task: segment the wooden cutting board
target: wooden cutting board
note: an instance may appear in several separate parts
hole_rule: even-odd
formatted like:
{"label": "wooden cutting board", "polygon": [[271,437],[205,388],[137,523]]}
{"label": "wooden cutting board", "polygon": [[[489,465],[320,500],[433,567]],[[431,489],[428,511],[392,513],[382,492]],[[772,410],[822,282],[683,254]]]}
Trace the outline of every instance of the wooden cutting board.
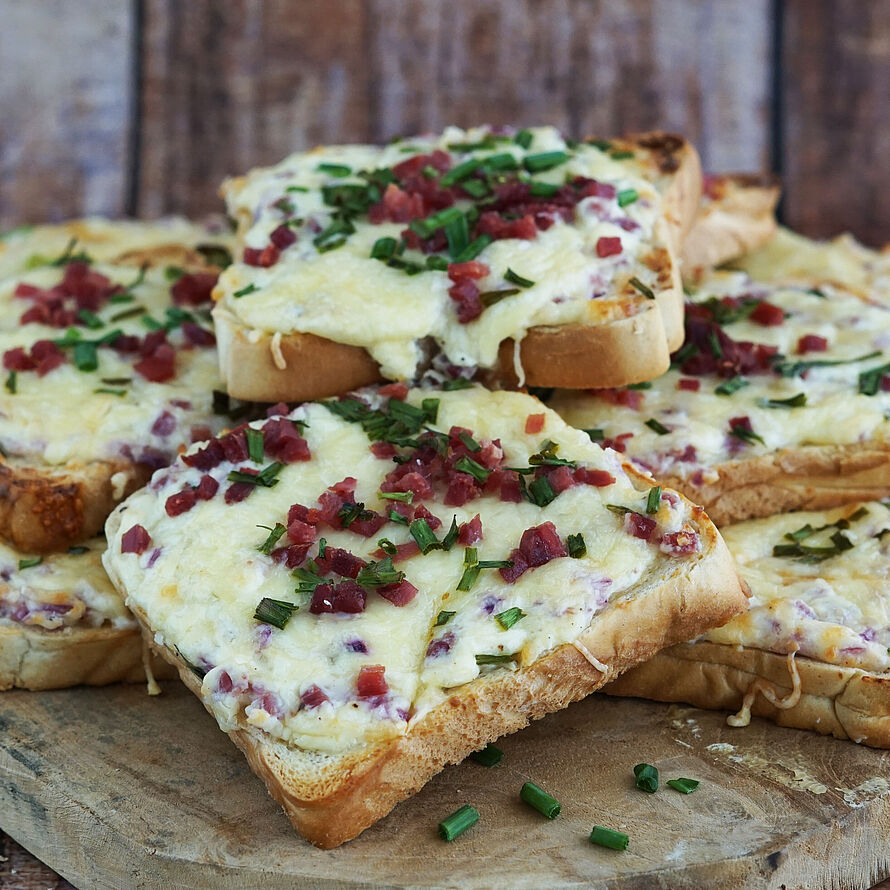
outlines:
{"label": "wooden cutting board", "polygon": [[[653,888],[865,888],[890,875],[890,754],[757,721],[746,729],[729,729],[721,713],[594,696],[499,742],[507,757],[490,770],[471,761],[450,768],[353,842],[325,853],[301,840],[237,751],[186,689],[170,682],[160,698],[148,698],[140,686],[41,693],[13,692],[0,694],[0,827],[79,887],[216,888],[370,887],[553,888],[585,886],[614,890]],[[680,776],[700,779],[700,789],[687,796],[663,786],[654,796],[634,789],[631,767],[642,760],[658,766],[663,780]],[[481,822],[451,845],[437,838],[437,822],[465,802],[480,810]],[[535,781],[562,801],[562,814],[552,823],[518,801],[518,790],[526,779]],[[594,823],[625,831],[632,840],[624,853],[593,847],[586,838]]]}

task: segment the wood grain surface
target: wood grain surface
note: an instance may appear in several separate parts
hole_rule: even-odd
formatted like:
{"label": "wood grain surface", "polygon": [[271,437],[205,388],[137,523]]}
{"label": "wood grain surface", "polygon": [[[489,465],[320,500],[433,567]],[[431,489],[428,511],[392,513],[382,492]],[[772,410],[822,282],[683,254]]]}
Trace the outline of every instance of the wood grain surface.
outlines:
{"label": "wood grain surface", "polygon": [[[890,874],[890,754],[757,721],[741,731],[727,728],[720,713],[594,696],[499,742],[507,757],[493,770],[469,762],[450,768],[353,842],[329,852],[314,849],[296,836],[283,814],[200,704],[178,684],[168,684],[162,697],[150,700],[138,686],[34,694],[13,691],[0,697],[0,826],[78,887],[246,888],[396,886],[491,887],[590,887],[614,890],[775,887],[866,888]],[[702,780],[699,790],[687,797],[665,787],[652,796],[633,788],[632,766],[641,760],[658,766],[663,779],[682,775]],[[436,822],[465,802],[481,810],[481,823],[451,845],[437,839]],[[562,813],[552,823],[521,803],[517,792],[525,780],[535,781],[562,801]],[[592,847],[585,838],[595,823],[626,831],[632,839],[627,852]]]}
{"label": "wood grain surface", "polygon": [[573,135],[665,127],[681,130],[699,146],[707,168],[716,170],[779,168],[786,180],[786,220],[810,234],[825,235],[847,228],[877,244],[890,240],[890,90],[890,0],[622,0],[452,0],[448,4],[419,0],[230,0],[78,0],[0,0],[0,107],[3,117],[0,157],[0,226],[93,212],[157,215],[176,211],[195,215],[220,208],[216,194],[220,179],[320,142],[387,139],[394,135],[439,128],[447,123],[554,123]]}

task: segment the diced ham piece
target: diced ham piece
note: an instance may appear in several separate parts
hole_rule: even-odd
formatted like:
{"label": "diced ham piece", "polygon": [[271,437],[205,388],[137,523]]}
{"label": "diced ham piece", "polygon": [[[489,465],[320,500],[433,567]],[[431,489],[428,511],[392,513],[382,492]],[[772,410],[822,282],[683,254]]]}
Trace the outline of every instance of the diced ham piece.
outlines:
{"label": "diced ham piece", "polygon": [[526,570],[544,565],[554,559],[567,556],[567,551],[552,522],[547,521],[538,526],[527,529],[521,537],[519,547],[512,552],[510,558],[514,563],[512,568],[506,567],[499,570],[503,579],[509,583],[513,583]]}
{"label": "diced ham piece", "polygon": [[448,291],[450,297],[457,305],[457,313],[458,321],[462,324],[467,324],[480,316],[483,310],[479,288],[474,281],[466,279],[452,285]]}
{"label": "diced ham piece", "polygon": [[613,388],[609,389],[593,389],[589,392],[610,404],[624,406],[638,411],[642,404],[644,396],[643,392],[639,390],[633,390],[625,388]]}
{"label": "diced ham piece", "polygon": [[317,531],[316,527],[296,519],[287,524],[287,535],[289,540],[296,544],[313,544],[317,536]]}
{"label": "diced ham piece", "polygon": [[5,369],[16,371],[29,371],[35,369],[35,362],[30,357],[24,348],[20,347],[15,347],[4,352],[3,359],[3,365]]}
{"label": "diced ham piece", "polygon": [[525,240],[532,240],[537,237],[537,228],[534,216],[528,213],[517,219],[506,219],[498,213],[492,211],[488,211],[481,214],[476,226],[474,234],[489,234],[493,240],[501,240],[511,238]]}
{"label": "diced ham piece", "polygon": [[451,166],[451,157],[445,152],[437,148],[430,154],[419,154],[411,157],[393,166],[392,171],[397,180],[402,180],[410,176],[415,176],[422,173],[425,168],[430,167],[440,173],[446,172]]}
{"label": "diced ham piece", "polygon": [[168,437],[175,429],[177,424],[175,416],[170,412],[165,410],[155,420],[151,428],[151,434],[161,437]]}
{"label": "diced ham piece", "polygon": [[698,379],[690,378],[681,378],[677,383],[677,389],[685,391],[698,392],[700,389],[700,382]]}
{"label": "diced ham piece", "polygon": [[458,537],[459,543],[465,546],[470,546],[483,539],[483,529],[480,514],[476,514],[471,520],[459,526]]}
{"label": "diced ham piece", "polygon": [[672,556],[684,556],[693,554],[699,552],[701,548],[699,536],[696,532],[690,529],[684,529],[677,532],[665,534],[662,538],[660,545],[661,551]]}
{"label": "diced ham piece", "polygon": [[451,263],[448,267],[448,276],[452,281],[456,283],[460,281],[469,279],[476,280],[486,277],[490,272],[489,268],[486,264],[476,261],[469,261],[461,263]]}
{"label": "diced ham piece", "polygon": [[151,382],[167,382],[175,376],[175,352],[173,346],[166,342],[161,342],[147,355],[143,352],[143,356],[138,362],[134,363],[134,370]]}
{"label": "diced ham piece", "polygon": [[194,489],[188,488],[180,492],[172,495],[168,497],[165,503],[165,510],[169,516],[174,517],[189,511],[197,503],[197,495]]}
{"label": "diced ham piece", "polygon": [[[420,549],[416,541],[413,540],[396,546],[396,552],[391,557],[393,564],[412,558],[420,554]],[[378,549],[373,553],[377,559],[381,559],[388,555],[382,550]]]}
{"label": "diced ham piece", "polygon": [[270,235],[270,240],[273,245],[280,250],[284,250],[297,241],[297,235],[290,226],[282,225],[272,231]]}
{"label": "diced ham piece", "polygon": [[377,588],[378,593],[394,605],[400,607],[406,605],[412,601],[418,593],[418,589],[407,580],[403,580],[402,582]]}
{"label": "diced ham piece", "polygon": [[599,487],[605,487],[613,484],[616,480],[608,471],[583,467],[578,467],[574,472],[574,478],[577,483]]}
{"label": "diced ham piece", "polygon": [[329,698],[321,688],[313,684],[300,694],[300,699],[302,706],[308,709],[314,709],[329,701]]}
{"label": "diced ham piece", "polygon": [[434,657],[438,657],[449,652],[455,640],[454,632],[448,631],[440,637],[430,641],[426,653],[426,658]]}
{"label": "diced ham piece", "polygon": [[437,516],[433,514],[423,505],[419,505],[413,508],[411,519],[425,519],[432,530],[435,531],[442,527],[442,522]]}
{"label": "diced ham piece", "polygon": [[400,401],[404,401],[409,391],[408,385],[402,382],[395,382],[382,386],[378,391],[378,395],[382,397],[395,399]]}
{"label": "diced ham piece", "polygon": [[186,341],[193,346],[202,347],[209,347],[215,345],[216,338],[213,332],[206,329],[195,323],[188,321],[184,321],[181,326]]}
{"label": "diced ham piece", "polygon": [[249,450],[246,439],[245,429],[243,426],[235,429],[218,440],[224,456],[226,460],[232,463],[240,463],[249,459]]}
{"label": "diced ham piece", "polygon": [[389,688],[385,678],[385,668],[381,665],[367,665],[361,667],[356,682],[356,689],[359,697],[372,697],[388,694]]}
{"label": "diced ham piece", "polygon": [[394,183],[389,183],[385,190],[381,201],[371,206],[368,212],[370,223],[379,224],[386,221],[402,223],[409,222],[415,219],[425,217],[426,211],[422,196],[418,194],[410,194]]}
{"label": "diced ham piece", "polygon": [[270,557],[276,562],[285,564],[289,568],[293,569],[301,565],[305,560],[308,554],[310,548],[310,544],[293,544],[288,546],[276,548],[272,550]]}
{"label": "diced ham piece", "polygon": [[316,561],[320,574],[325,575],[333,573],[345,578],[355,579],[360,571],[366,564],[364,560],[344,549],[327,546],[324,557],[317,557]]}
{"label": "diced ham piece", "polygon": [[287,418],[280,417],[268,420],[262,427],[264,434],[264,451],[278,461],[289,463],[307,461],[311,459],[308,443],[302,436],[297,425]]}
{"label": "diced ham piece", "polygon": [[609,237],[603,236],[598,239],[596,246],[596,252],[598,257],[603,258],[620,254],[622,251],[622,245],[620,237]]}
{"label": "diced ham piece", "polygon": [[808,334],[799,338],[797,345],[797,354],[805,354],[809,352],[823,352],[827,350],[828,346],[828,341],[826,338],[812,334]]}
{"label": "diced ham piece", "polygon": [[388,460],[396,456],[397,452],[395,446],[390,443],[384,442],[373,442],[370,447],[370,450],[375,457]]}
{"label": "diced ham piece", "polygon": [[363,612],[365,608],[366,596],[365,590],[354,581],[349,579],[336,583],[329,583],[318,585],[313,593],[309,609],[312,614],[333,613],[342,613],[355,614]]}
{"label": "diced ham piece", "polygon": [[633,536],[649,542],[656,528],[656,522],[651,518],[635,512],[627,512],[624,518],[624,526],[626,531]]}
{"label": "diced ham piece", "polygon": [[209,500],[213,498],[219,489],[219,482],[210,475],[204,474],[201,478],[198,485],[195,489],[195,494],[198,500]]}
{"label": "diced ham piece", "polygon": [[214,273],[185,273],[178,278],[171,288],[171,297],[174,304],[179,305],[199,306],[211,302],[211,293],[218,280],[218,275]]}
{"label": "diced ham piece", "polygon": [[143,526],[136,524],[123,534],[121,540],[121,553],[133,553],[138,555],[144,553],[151,544],[151,538],[148,532]]}
{"label": "diced ham piece", "polygon": [[66,360],[64,353],[60,350],[58,346],[49,340],[38,340],[33,345],[31,349],[31,357],[35,361],[37,374],[41,377],[63,364]]}
{"label": "diced ham piece", "polygon": [[261,249],[248,247],[244,249],[243,258],[243,262],[248,265],[259,267],[270,267],[276,264],[280,256],[280,249],[273,244],[269,245]]}
{"label": "diced ham piece", "polygon": [[207,445],[191,454],[183,455],[181,459],[188,466],[205,471],[212,469],[219,465],[225,457],[224,450],[219,439],[214,438],[209,441]]}
{"label": "diced ham piece", "polygon": [[529,414],[525,424],[525,433],[531,435],[540,433],[543,429],[545,424],[545,413]]}
{"label": "diced ham piece", "polygon": [[751,320],[763,326],[777,326],[783,324],[785,319],[785,314],[781,308],[764,300],[760,302],[750,315]]}

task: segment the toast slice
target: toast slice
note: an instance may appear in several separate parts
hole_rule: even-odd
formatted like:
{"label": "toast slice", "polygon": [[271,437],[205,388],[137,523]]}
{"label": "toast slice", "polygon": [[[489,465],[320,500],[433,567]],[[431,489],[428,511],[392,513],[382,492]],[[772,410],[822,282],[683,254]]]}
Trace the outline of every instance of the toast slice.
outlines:
{"label": "toast slice", "polygon": [[398,384],[337,402],[311,404],[188,452],[110,515],[105,567],[159,653],[170,661],[244,754],[302,835],[321,847],[332,847],[357,835],[444,767],[494,739],[585,695],[668,643],[723,621],[745,607],[745,597],[721,539],[702,511],[594,444],[528,395],[508,392],[411,390]]}
{"label": "toast slice", "polygon": [[848,232],[828,241],[813,240],[781,226],[774,236],[760,248],[734,261],[733,265],[759,280],[770,282],[796,282],[831,283],[873,299],[890,300],[890,244],[877,251],[860,243]]}
{"label": "toast slice", "polygon": [[403,140],[385,147],[333,146],[290,156],[281,163],[226,182],[222,188],[229,212],[238,223],[239,259],[220,277],[215,312],[222,373],[229,392],[242,399],[298,401],[338,394],[381,379],[418,380],[431,351],[443,354],[451,364],[531,385],[579,387],[649,379],[667,368],[668,352],[682,341],[682,296],[676,256],[697,209],[701,185],[698,155],[682,138],[657,132],[606,142],[567,143],[552,127],[503,133],[484,128],[465,131],[452,128],[439,137]]}
{"label": "toast slice", "polygon": [[853,501],[890,496],[890,394],[885,387],[890,381],[890,304],[871,301],[832,285],[805,283],[775,285],[752,281],[742,272],[713,272],[702,281],[687,307],[687,343],[673,357],[673,369],[644,388],[556,394],[551,404],[570,424],[585,428],[703,506],[718,525],[796,509],[821,509]]}
{"label": "toast slice", "polygon": [[775,176],[758,174],[724,174],[704,176],[701,204],[692,227],[682,243],[682,271],[684,280],[694,283],[707,270],[749,254],[767,243],[778,230],[774,214],[780,193],[779,183]]}
{"label": "toast slice", "polygon": [[[81,684],[103,685],[115,682],[139,682],[146,678],[143,646],[137,624],[109,580],[101,564],[105,543],[104,538],[95,538],[64,553],[37,557],[0,544],[0,690],[15,688],[42,690],[62,688]],[[163,662],[153,658],[153,664],[158,676],[171,676],[170,667]]]}
{"label": "toast slice", "polygon": [[700,707],[741,710],[730,725],[745,725],[752,713],[786,726],[812,730],[876,747],[890,748],[890,595],[888,591],[890,511],[882,502],[868,502],[825,511],[788,514],[744,522],[724,529],[725,539],[752,594],[749,610],[696,640],[659,653],[652,661],[629,671],[606,689],[610,694],[634,695],[666,701],[685,701]]}
{"label": "toast slice", "polygon": [[[114,504],[147,481],[153,470],[169,462],[181,446],[221,429],[225,418],[214,416],[212,391],[220,386],[209,308],[209,295],[219,270],[189,245],[155,243],[167,230],[157,234],[149,224],[125,224],[122,236],[114,240],[114,225],[91,221],[88,230],[107,253],[113,249],[95,233],[99,230],[125,252],[120,262],[96,262],[87,249],[70,241],[53,260],[36,251],[41,242],[35,234],[19,237],[29,243],[16,246],[27,268],[0,282],[0,355],[3,367],[0,391],[0,538],[27,552],[57,552],[98,532]],[[51,228],[50,246],[73,231],[83,234],[85,222]],[[134,231],[147,237],[152,246],[136,250]]]}

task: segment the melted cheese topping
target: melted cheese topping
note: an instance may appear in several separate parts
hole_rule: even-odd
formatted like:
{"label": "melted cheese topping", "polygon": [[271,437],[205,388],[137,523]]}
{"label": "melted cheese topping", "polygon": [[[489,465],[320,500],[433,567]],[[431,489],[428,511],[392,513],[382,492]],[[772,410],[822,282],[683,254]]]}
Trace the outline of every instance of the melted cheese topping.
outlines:
{"label": "melted cheese topping", "polygon": [[201,225],[175,216],[149,222],[133,220],[111,220],[95,217],[75,220],[55,225],[22,226],[0,234],[0,280],[36,267],[60,256],[72,240],[76,240],[74,252],[86,251],[95,262],[111,262],[132,251],[141,251],[173,244],[191,247],[206,243],[231,245],[232,237],[222,220],[213,220]]}
{"label": "melted cheese topping", "polygon": [[27,566],[30,556],[0,543],[0,622],[52,630],[68,627],[107,627],[126,629],[136,627],[135,621],[124,605],[123,599],[114,588],[103,568],[101,558],[106,546],[104,538],[94,538],[67,552],[42,557],[38,565]]}
{"label": "melted cheese topping", "polygon": [[805,281],[828,281],[878,299],[890,300],[890,249],[877,251],[864,246],[849,234],[844,234],[828,242],[810,239],[781,227],[768,243],[732,264],[745,271],[754,279],[770,282],[794,280]]}
{"label": "melted cheese topping", "polygon": [[[133,370],[138,356],[122,355],[109,346],[98,347],[98,369],[87,373],[74,366],[70,347],[65,351],[69,361],[41,377],[34,371],[17,371],[14,394],[7,386],[0,386],[0,445],[10,460],[59,465],[103,459],[152,460],[156,463],[170,460],[181,445],[190,442],[193,424],[219,431],[224,423],[212,413],[212,390],[221,388],[215,348],[187,347],[181,329],[175,328],[167,337],[176,349],[176,376],[166,383],[151,382]],[[18,319],[33,303],[13,295],[19,281],[47,289],[60,281],[64,270],[44,265],[0,283],[0,356],[17,346],[28,350],[38,340],[63,338],[66,330],[39,324],[21,324]],[[131,288],[133,302],[108,303],[96,313],[106,326],[96,329],[77,327],[83,339],[95,339],[115,329],[141,337],[149,333],[140,316],[114,320],[115,315],[141,305],[154,320],[164,322],[166,309],[171,308],[170,287],[163,268],[148,269],[142,282]],[[114,281],[129,287],[137,277],[137,269],[95,263],[92,268]],[[206,310],[189,308],[196,321],[209,330],[211,324]],[[155,424],[166,412],[172,419]],[[95,392],[101,388],[116,392]]]}
{"label": "melted cheese topping", "polygon": [[[687,477],[699,472],[705,482],[715,476],[714,465],[759,456],[779,449],[813,445],[839,445],[886,439],[890,433],[890,391],[868,396],[859,393],[859,374],[890,362],[890,306],[874,303],[825,284],[819,297],[810,286],[770,286],[751,281],[744,273],[716,272],[706,279],[691,299],[700,303],[712,296],[760,296],[785,311],[786,318],[783,324],[767,328],[748,319],[726,324],[723,329],[734,340],[775,346],[788,360],[849,360],[877,352],[867,360],[809,369],[805,376],[781,377],[774,373],[750,375],[748,385],[727,396],[716,392],[727,381],[713,375],[697,377],[699,391],[679,390],[679,381],[686,376],[675,368],[636,393],[640,406],[635,409],[587,393],[559,392],[550,405],[575,427],[599,429],[608,440],[630,433],[632,437],[623,439],[627,455],[654,473]],[[763,442],[746,443],[729,434],[729,420],[746,415]],[[798,340],[807,333],[823,337],[829,342],[827,351],[796,356]],[[805,394],[806,405],[796,408],[767,406],[768,400],[784,400]],[[645,424],[652,418],[669,432],[661,434]]]}
{"label": "melted cheese topping", "polygon": [[[386,377],[412,379],[420,356],[418,340],[432,336],[455,365],[493,367],[500,342],[510,337],[521,340],[528,328],[539,325],[596,324],[634,314],[646,300],[626,282],[634,275],[652,289],[663,289],[656,274],[640,262],[658,243],[656,228],[663,211],[646,155],[620,161],[590,144],[571,148],[569,162],[533,175],[534,181],[562,185],[567,177],[586,176],[615,186],[617,191],[634,189],[640,197],[622,209],[615,198],[590,197],[579,202],[573,223],[558,220],[530,241],[513,238],[494,241],[476,257],[491,273],[477,283],[482,292],[516,287],[503,277],[509,268],[535,284],[485,309],[477,320],[459,325],[448,291],[452,284],[445,271],[425,271],[412,277],[369,256],[374,243],[383,236],[398,239],[408,223],[370,224],[364,216],[355,221],[356,230],[340,248],[319,254],[311,239],[330,224],[332,208],[322,203],[322,185],[362,182],[355,174],[339,178],[318,169],[321,163],[345,165],[355,172],[390,167],[418,154],[482,138],[489,131],[449,129],[439,138],[417,138],[383,147],[360,145],[332,146],[292,155],[274,167],[257,170],[225,186],[229,213],[241,221],[240,235],[245,246],[261,249],[270,243],[270,233],[290,217],[302,219],[297,242],[283,250],[277,264],[263,269],[235,262],[220,278],[218,312],[256,332],[308,332],[342,343],[365,347],[380,364]],[[474,158],[510,152],[519,162],[529,154],[569,150],[554,128],[538,128],[527,151],[508,139],[490,149],[472,152]],[[601,237],[620,237],[623,249],[619,255],[598,258],[595,247]],[[403,258],[424,263],[424,255],[409,250]],[[454,153],[455,165],[471,155]],[[252,286],[257,289],[238,298],[234,295]],[[456,205],[468,210],[468,200]]]}
{"label": "melted cheese topping", "polygon": [[[644,512],[649,487],[628,477],[616,453],[603,451],[548,411],[544,430],[534,438],[524,432],[527,415],[543,411],[538,401],[520,394],[474,389],[455,393],[412,390],[408,400],[416,406],[425,396],[440,398],[436,429],[464,426],[480,439],[500,438],[507,466],[524,466],[546,437],[561,445],[560,455],[609,471],[617,481],[608,487],[570,487],[544,508],[484,496],[456,508],[429,499],[422,502],[442,520],[441,539],[454,516],[460,524],[480,513],[485,537],[477,544],[479,560],[506,560],[526,529],[550,521],[562,537],[582,532],[588,552],[584,558],[556,558],[507,585],[496,569],[484,569],[471,591],[456,590],[463,571],[464,547],[435,551],[396,563],[420,592],[409,604],[398,608],[371,591],[363,614],[311,614],[288,569],[256,550],[274,523],[283,522],[292,503],[312,506],[327,487],[350,475],[358,479],[355,499],[385,515],[388,503],[377,492],[394,463],[374,456],[361,426],[343,421],[319,404],[304,406],[289,416],[305,421],[312,460],[284,467],[273,488],[256,488],[244,502],[226,506],[222,496],[232,464],[225,463],[210,472],[222,482],[218,496],[173,519],[165,513],[165,499],[187,483],[196,485],[201,473],[178,462],[118,508],[106,564],[132,605],[145,613],[157,641],[177,650],[191,663],[207,669],[202,693],[223,728],[230,728],[241,718],[303,748],[331,751],[402,733],[452,688],[472,681],[483,672],[529,664],[557,646],[574,641],[608,603],[634,596],[638,584],[664,575],[670,565],[699,556],[673,557],[625,531],[623,518],[604,506],[617,503]],[[369,540],[349,530],[321,531],[328,543],[368,560],[384,535],[398,545],[411,540],[407,527],[390,522]],[[690,504],[673,494],[663,494],[655,518],[661,533],[690,529]],[[301,604],[282,631],[256,622],[253,613],[262,597]],[[355,680],[362,665],[383,665],[390,694],[371,700],[356,697]],[[141,556],[121,553],[121,536],[137,523],[149,532],[152,544]],[[316,708],[300,707],[300,694],[317,684],[330,700]],[[481,654],[515,656],[511,666],[480,667],[475,658]],[[494,617],[515,606],[526,615],[506,631]],[[442,610],[456,613],[445,625],[435,625]]]}
{"label": "melted cheese topping", "polygon": [[[752,590],[749,610],[722,627],[705,633],[703,639],[723,644],[748,646],[784,654],[799,646],[799,653],[823,662],[877,672],[890,670],[890,531],[890,509],[878,501],[826,511],[785,514],[739,523],[723,530],[724,538],[738,565],[740,573]],[[828,528],[802,539],[800,543],[812,548],[832,548],[831,536],[840,530],[853,546],[819,563],[788,556],[773,556],[773,547],[792,544],[787,535],[808,525],[815,529]],[[849,528],[838,528],[837,521],[854,516],[864,507],[868,513],[850,521]]]}

